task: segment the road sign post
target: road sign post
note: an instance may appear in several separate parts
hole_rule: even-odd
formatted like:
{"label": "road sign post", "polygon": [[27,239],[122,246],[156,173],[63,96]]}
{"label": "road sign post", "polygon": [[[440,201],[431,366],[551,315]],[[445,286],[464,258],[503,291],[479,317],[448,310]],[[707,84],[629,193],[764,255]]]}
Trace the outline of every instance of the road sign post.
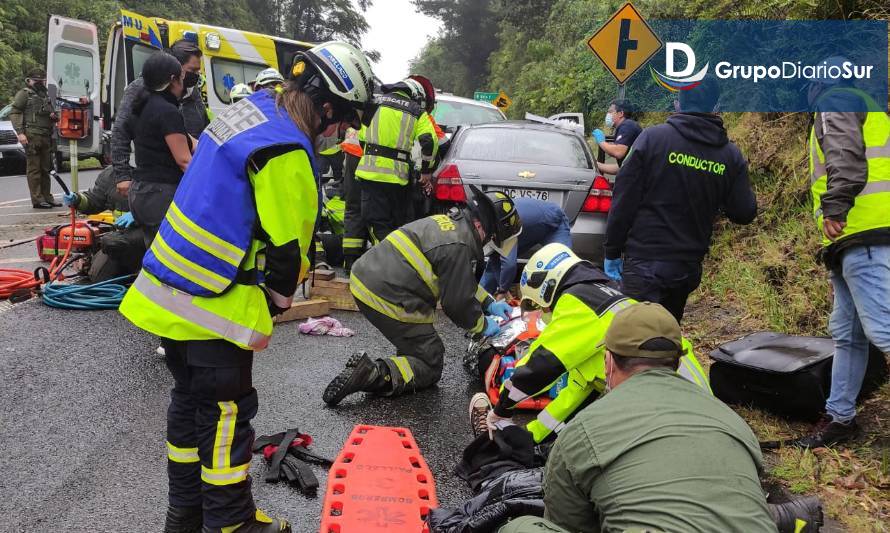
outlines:
{"label": "road sign post", "polygon": [[664,44],[629,1],[615,13],[587,42],[590,48],[616,80],[619,86],[619,98],[624,98],[624,83],[637,72]]}
{"label": "road sign post", "polygon": [[512,104],[512,100],[502,89],[497,95],[496,99],[492,103],[497,107],[504,113]]}

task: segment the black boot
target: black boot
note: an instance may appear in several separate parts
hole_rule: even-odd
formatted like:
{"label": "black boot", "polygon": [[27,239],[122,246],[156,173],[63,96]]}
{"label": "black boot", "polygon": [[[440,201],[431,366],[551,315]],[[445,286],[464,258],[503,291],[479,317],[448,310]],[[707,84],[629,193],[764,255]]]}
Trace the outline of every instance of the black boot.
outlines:
{"label": "black boot", "polygon": [[[823,523],[823,517],[822,504],[818,497],[811,496],[796,499],[780,504],[768,504],[770,514],[776,525],[779,533],[818,533]],[[798,529],[798,521],[805,523],[803,529]]]}
{"label": "black boot", "polygon": [[323,394],[323,401],[331,406],[337,405],[347,396],[356,392],[377,392],[385,390],[389,380],[388,372],[383,363],[372,361],[365,352],[353,354],[347,362],[345,368],[326,388]]}
{"label": "black boot", "polygon": [[164,529],[164,533],[200,533],[203,523],[203,512],[201,506],[189,507],[180,507],[169,505],[167,511]]}
{"label": "black boot", "polygon": [[856,437],[859,432],[859,428],[854,418],[847,422],[843,423],[832,420],[826,423],[818,424],[813,433],[792,441],[788,442],[788,445],[804,448],[820,448],[831,445],[848,441]]}
{"label": "black boot", "polygon": [[214,528],[204,527],[203,533],[222,533],[224,529],[228,533],[292,533],[291,525],[285,520],[277,518],[270,518],[262,511],[257,509],[255,517],[250,520],[234,526],[234,530],[229,526],[225,528]]}

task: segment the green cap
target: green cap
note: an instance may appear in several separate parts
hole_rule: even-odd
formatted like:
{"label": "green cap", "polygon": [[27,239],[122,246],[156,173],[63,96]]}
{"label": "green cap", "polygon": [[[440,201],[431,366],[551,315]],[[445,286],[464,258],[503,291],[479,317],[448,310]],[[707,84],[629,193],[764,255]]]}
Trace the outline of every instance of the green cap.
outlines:
{"label": "green cap", "polygon": [[605,335],[605,346],[612,353],[620,356],[662,359],[678,359],[682,354],[681,330],[677,321],[661,304],[642,302],[630,306],[616,314]]}
{"label": "green cap", "polygon": [[32,79],[46,79],[46,71],[40,68],[36,68],[31,70],[28,74],[27,78]]}

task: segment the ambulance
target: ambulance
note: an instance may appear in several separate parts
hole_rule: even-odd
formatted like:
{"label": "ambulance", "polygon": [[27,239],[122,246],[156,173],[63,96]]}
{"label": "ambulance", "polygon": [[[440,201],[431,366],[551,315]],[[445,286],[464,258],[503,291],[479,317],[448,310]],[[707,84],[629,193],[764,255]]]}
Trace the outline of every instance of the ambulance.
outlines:
{"label": "ambulance", "polygon": [[[90,125],[88,134],[77,142],[79,158],[95,157],[109,163],[110,130],[126,86],[140,75],[144,63],[152,54],[182,38],[194,41],[203,52],[202,71],[204,83],[199,87],[211,113],[220,112],[229,102],[229,91],[235,84],[252,82],[260,71],[271,66],[283,72],[291,63],[295,53],[310,48],[313,44],[263,34],[190,22],[172,21],[121,10],[121,17],[110,30],[105,47],[104,65],[100,73],[100,47],[97,26],[89,22],[50,14],[47,42],[47,83],[50,93],[67,100],[82,100],[87,102]],[[57,161],[69,158],[68,142],[58,142]]]}

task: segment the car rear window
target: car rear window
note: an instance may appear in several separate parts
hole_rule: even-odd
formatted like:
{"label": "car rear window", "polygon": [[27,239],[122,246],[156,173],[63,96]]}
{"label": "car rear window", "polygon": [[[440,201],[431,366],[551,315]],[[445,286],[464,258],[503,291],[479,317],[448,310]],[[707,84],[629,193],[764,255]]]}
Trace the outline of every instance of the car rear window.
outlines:
{"label": "car rear window", "polygon": [[558,132],[534,129],[524,129],[487,127],[467,130],[455,156],[464,159],[524,163],[581,168],[591,168],[581,141],[573,136]]}
{"label": "car rear window", "polygon": [[438,124],[446,126],[470,125],[500,121],[504,120],[503,115],[496,109],[486,106],[475,104],[440,100],[436,102],[436,106],[433,112],[433,117]]}

